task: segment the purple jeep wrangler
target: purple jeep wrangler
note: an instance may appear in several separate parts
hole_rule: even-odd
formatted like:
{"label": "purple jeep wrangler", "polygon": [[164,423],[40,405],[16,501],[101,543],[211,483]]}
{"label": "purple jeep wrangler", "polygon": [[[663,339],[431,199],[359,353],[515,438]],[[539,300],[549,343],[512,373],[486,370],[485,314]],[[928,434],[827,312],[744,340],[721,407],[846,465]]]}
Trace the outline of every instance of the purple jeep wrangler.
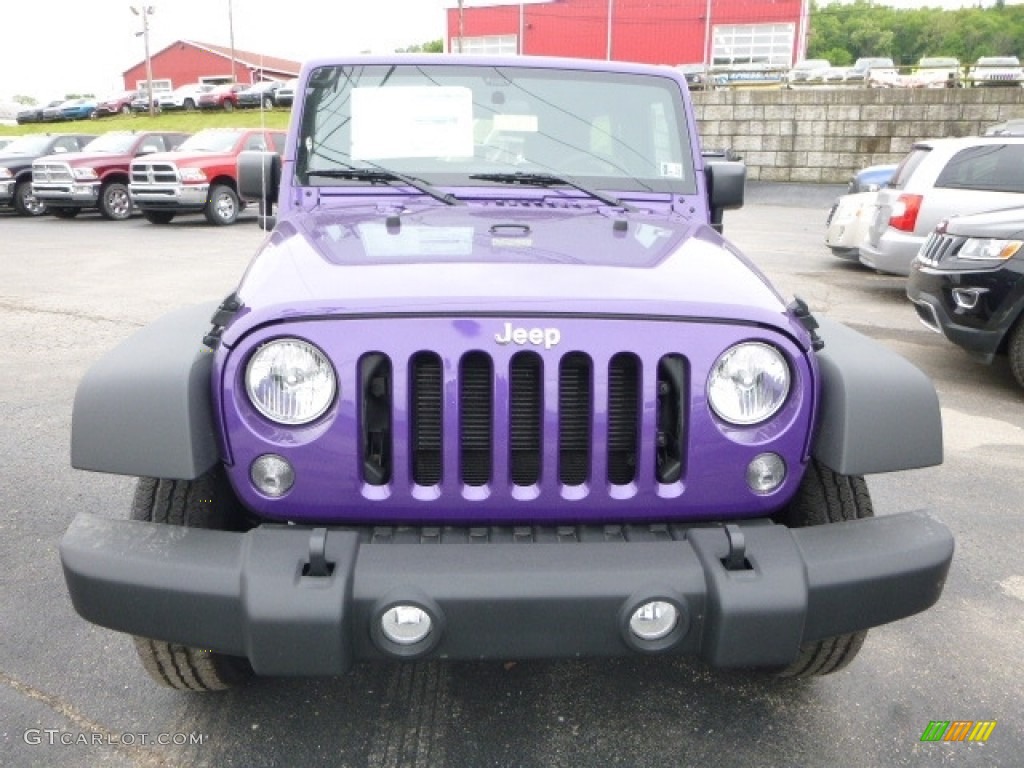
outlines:
{"label": "purple jeep wrangler", "polygon": [[136,333],[92,368],[79,386],[73,414],[72,463],[80,469],[140,476],[130,521],[79,514],[62,540],[61,556],[73,605],[85,619],[135,636],[141,660],[156,680],[178,689],[224,688],[251,675],[334,675],[365,659],[496,659],[690,653],[717,667],[767,667],[793,677],[833,672],[855,657],[869,628],[923,611],[939,598],[954,549],[949,530],[921,511],[875,517],[863,475],[939,464],[942,452],[938,400],[930,381],[910,364],[869,339],[781,298],[751,263],[720,235],[722,211],[743,204],[744,165],[702,155],[685,79],[671,69],[592,61],[427,56],[311,61],[303,71],[285,154],[247,153],[240,162],[240,187],[260,203],[270,233],[235,292],[219,306],[185,308]]}

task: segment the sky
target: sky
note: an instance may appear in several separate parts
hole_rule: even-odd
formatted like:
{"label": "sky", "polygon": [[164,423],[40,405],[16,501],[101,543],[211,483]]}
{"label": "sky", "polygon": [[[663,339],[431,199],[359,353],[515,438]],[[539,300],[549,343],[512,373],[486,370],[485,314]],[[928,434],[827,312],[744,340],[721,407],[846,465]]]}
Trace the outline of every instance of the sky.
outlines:
{"label": "sky", "polygon": [[[300,61],[316,56],[368,52],[381,53],[442,38],[445,32],[445,8],[457,6],[457,0],[149,0],[155,12],[149,17],[151,54],[179,39],[189,39],[226,46],[230,45],[229,2],[232,11],[235,46],[239,49]],[[0,31],[16,30],[16,34],[5,34],[0,49],[0,102],[8,101],[16,95],[30,95],[42,103],[72,93],[93,93],[100,97],[123,89],[122,72],[145,59],[141,19],[129,9],[142,6],[142,0],[0,0]],[[898,7],[978,5],[978,0],[877,0]],[[466,5],[487,4],[495,0],[465,0]]]}
{"label": "sky", "polygon": [[[145,59],[141,19],[129,9],[142,7],[142,0],[0,0],[0,31],[17,30],[17,34],[4,34],[0,50],[0,102],[22,93],[44,102],[71,93],[94,93],[100,97],[123,89],[122,72]],[[446,5],[455,5],[454,0],[230,0],[236,48],[299,61],[321,55],[367,52],[383,53],[444,37]],[[147,0],[155,11],[150,17],[150,54],[182,38],[226,46],[230,45],[229,0]]]}

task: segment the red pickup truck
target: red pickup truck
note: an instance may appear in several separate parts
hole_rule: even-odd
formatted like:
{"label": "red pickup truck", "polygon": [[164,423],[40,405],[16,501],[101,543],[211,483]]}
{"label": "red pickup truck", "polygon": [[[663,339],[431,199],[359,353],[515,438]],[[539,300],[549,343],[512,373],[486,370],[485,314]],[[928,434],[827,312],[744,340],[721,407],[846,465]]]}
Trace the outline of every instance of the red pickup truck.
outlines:
{"label": "red pickup truck", "polygon": [[35,161],[32,166],[32,191],[36,198],[47,207],[48,211],[61,218],[73,218],[83,209],[98,208],[103,217],[114,220],[125,220],[131,216],[132,209],[128,191],[129,165],[135,157],[174,149],[184,141],[189,134],[173,132],[110,132],[90,142],[85,151],[46,156]]}
{"label": "red pickup truck", "polygon": [[131,164],[130,193],[134,204],[152,224],[168,224],[179,213],[202,213],[212,225],[227,225],[235,222],[246,201],[239,197],[237,179],[237,156],[244,150],[276,151],[279,155],[283,152],[285,132],[257,129],[207,129],[196,134],[184,142],[176,151],[147,156]]}

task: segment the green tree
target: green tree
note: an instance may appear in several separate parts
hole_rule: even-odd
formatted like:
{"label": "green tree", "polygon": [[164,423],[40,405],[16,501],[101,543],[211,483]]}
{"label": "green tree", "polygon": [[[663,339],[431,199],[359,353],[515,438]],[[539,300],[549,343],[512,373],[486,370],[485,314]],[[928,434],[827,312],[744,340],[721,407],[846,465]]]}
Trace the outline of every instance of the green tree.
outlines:
{"label": "green tree", "polygon": [[997,2],[994,7],[950,9],[923,7],[908,9],[896,9],[862,0],[849,3],[811,4],[807,57],[827,58],[837,65],[864,56],[891,56],[898,64],[913,64],[923,56],[955,56],[967,65],[983,55],[1024,55],[1024,6]]}
{"label": "green tree", "polygon": [[400,48],[395,51],[398,53],[416,53],[420,52],[427,53],[439,53],[443,52],[443,42],[440,38],[425,43],[409,46],[405,48]]}
{"label": "green tree", "polygon": [[19,95],[21,94],[13,96],[13,101],[16,103],[27,106],[34,106],[38,104],[38,102],[34,97],[25,95]]}

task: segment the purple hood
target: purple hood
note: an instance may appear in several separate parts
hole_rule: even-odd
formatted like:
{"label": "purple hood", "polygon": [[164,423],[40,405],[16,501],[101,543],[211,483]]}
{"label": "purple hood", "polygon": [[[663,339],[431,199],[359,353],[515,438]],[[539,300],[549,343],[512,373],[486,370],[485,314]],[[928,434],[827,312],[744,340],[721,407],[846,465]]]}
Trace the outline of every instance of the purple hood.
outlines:
{"label": "purple hood", "polygon": [[246,332],[269,322],[315,316],[385,314],[568,314],[683,317],[747,321],[775,327],[803,341],[805,336],[785,312],[785,303],[754,266],[711,228],[674,214],[632,214],[623,220],[610,210],[575,203],[511,203],[445,207],[428,204],[398,211],[374,204],[301,214],[282,221],[248,268],[238,293],[244,307],[222,339],[230,347]]}

